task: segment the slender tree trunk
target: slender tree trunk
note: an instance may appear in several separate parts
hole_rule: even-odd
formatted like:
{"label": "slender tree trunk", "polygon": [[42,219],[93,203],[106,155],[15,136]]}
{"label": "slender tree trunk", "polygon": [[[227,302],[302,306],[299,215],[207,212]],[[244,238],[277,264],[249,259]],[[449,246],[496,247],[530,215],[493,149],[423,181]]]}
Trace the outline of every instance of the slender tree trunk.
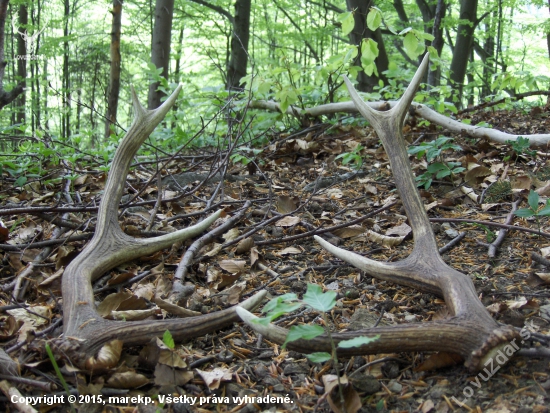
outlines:
{"label": "slender tree trunk", "polygon": [[455,88],[459,107],[461,102],[464,81],[469,59],[470,51],[472,47],[475,21],[476,21],[478,0],[461,0],[460,14],[460,18],[464,23],[459,24],[457,31],[457,37],[450,68],[451,73],[450,76],[451,81]]}
{"label": "slender tree trunk", "polygon": [[393,3],[394,8],[396,11],[398,15],[400,20],[404,23],[408,23],[409,19],[406,12],[404,8],[403,0],[394,0]]}
{"label": "slender tree trunk", "polygon": [[[438,0],[437,2],[434,19],[432,31],[432,35],[434,36],[431,46],[435,48],[440,57],[443,47],[444,43],[443,38],[443,32],[441,28],[441,22],[446,12],[446,7],[445,0]],[[435,69],[428,72],[428,85],[431,87],[436,87],[440,85],[441,67],[438,65]]]}
{"label": "slender tree trunk", "polygon": [[110,66],[110,79],[107,103],[107,110],[105,126],[105,137],[106,139],[112,134],[111,126],[117,123],[117,113],[120,88],[121,62],[120,44],[122,23],[121,22],[123,0],[113,0],[112,17],[111,41],[110,50],[110,55],[111,59]]}
{"label": "slender tree trunk", "polygon": [[[470,87],[470,93],[467,94],[467,102],[468,106],[472,106],[474,103],[474,95],[475,97],[474,91],[472,87]],[[468,82],[470,86],[474,84],[474,76],[473,74],[470,70],[466,75]],[[472,47],[470,51],[469,62],[473,64],[474,60],[474,54],[473,49]]]}
{"label": "slender tree trunk", "polygon": [[[37,129],[41,127],[41,86],[41,78],[43,75],[46,80],[47,66],[46,64],[43,73],[40,73],[37,60],[33,60],[30,62],[31,82],[31,110],[30,112],[32,117],[31,124],[33,135]],[[31,9],[31,20],[34,27],[40,27],[41,19],[41,2],[37,2],[36,8]],[[37,48],[38,50],[40,39],[40,35],[37,41]]]}
{"label": "slender tree trunk", "polygon": [[247,74],[248,54],[248,48],[250,33],[250,24],[251,0],[237,0],[235,4],[235,11],[231,43],[231,54],[227,70],[226,88],[229,90],[242,90],[241,79]]}
{"label": "slender tree trunk", "polygon": [[487,96],[491,93],[491,89],[492,77],[496,71],[495,58],[495,27],[496,13],[491,17],[487,17],[487,25],[486,23],[487,37],[483,47],[483,51],[480,55],[484,64],[483,69],[483,81],[480,98]]}
{"label": "slender tree trunk", "polygon": [[[156,0],[154,23],[152,42],[151,59],[156,68],[162,68],[161,77],[168,78],[170,58],[172,22],[173,18],[174,0]],[[149,89],[148,106],[149,109],[154,109],[160,106],[161,100],[164,95],[162,91],[157,90],[160,84],[159,82],[152,82]]]}
{"label": "slender tree trunk", "polygon": [[63,32],[64,36],[63,49],[63,57],[62,82],[64,99],[62,121],[62,137],[67,140],[71,134],[70,120],[71,110],[71,100],[69,64],[69,42],[68,38],[69,34],[70,0],[64,0],[64,23]]}
{"label": "slender tree trunk", "polygon": [[357,89],[365,92],[372,91],[374,86],[378,85],[380,79],[387,81],[382,72],[388,69],[389,61],[384,44],[380,29],[373,32],[366,26],[366,18],[370,9],[373,5],[373,1],[355,0],[346,0],[348,11],[354,11],[354,16],[355,24],[353,29],[349,36],[351,43],[359,47],[359,52],[356,61],[356,65],[361,66],[361,55],[360,51],[362,40],[370,37],[378,43],[379,54],[376,60],[376,67],[378,72],[378,76],[374,74],[370,77],[363,71],[359,72],[357,78],[358,82]]}
{"label": "slender tree trunk", "polygon": [[[550,58],[550,30],[547,34],[547,46],[549,58]],[[548,0],[549,10],[550,12],[550,0]]]}
{"label": "slender tree trunk", "polygon": [[[16,123],[21,124],[25,124],[26,120],[26,94],[24,90],[18,97],[16,102],[17,108],[16,119]],[[17,59],[17,77],[19,82],[26,84],[27,72],[27,59]],[[18,21],[20,29],[18,30],[22,31],[26,29],[28,22],[28,12],[27,7],[24,3],[19,6],[19,12]],[[22,36],[18,35],[17,38],[17,55],[24,56],[28,53],[33,53],[36,51],[26,51],[26,43]]]}
{"label": "slender tree trunk", "polygon": [[5,92],[3,88],[3,84],[5,72],[6,64],[4,57],[5,37],[5,26],[7,14],[7,10],[9,2],[9,0],[0,0],[0,109],[10,103],[18,97],[23,91],[23,85],[24,84],[20,83],[9,92]]}

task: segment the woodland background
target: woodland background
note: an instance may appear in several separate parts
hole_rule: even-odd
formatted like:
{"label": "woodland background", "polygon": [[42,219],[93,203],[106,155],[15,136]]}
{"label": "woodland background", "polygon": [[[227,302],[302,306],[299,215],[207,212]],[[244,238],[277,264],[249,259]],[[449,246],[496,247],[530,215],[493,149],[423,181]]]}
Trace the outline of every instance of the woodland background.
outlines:
{"label": "woodland background", "polygon": [[[550,2],[505,0],[415,1],[162,0],[109,2],[65,0],[56,2],[0,0],[0,132],[0,249],[2,253],[0,305],[0,389],[6,394],[17,387],[25,396],[54,392],[96,396],[182,394],[196,395],[291,394],[292,405],[277,406],[288,411],[450,411],[475,378],[455,359],[442,361],[426,352],[357,356],[335,364],[309,361],[298,351],[288,351],[232,319],[221,329],[201,333],[202,320],[244,299],[261,301],[266,291],[273,297],[322,285],[336,299],[329,319],[335,331],[367,329],[385,323],[402,325],[441,316],[443,300],[370,277],[322,251],[310,237],[315,234],[386,263],[409,256],[411,243],[387,157],[375,132],[348,107],[346,115],[306,109],[351,100],[342,80],[346,74],[367,101],[378,101],[379,110],[401,96],[426,52],[430,52],[430,67],[415,100],[424,104],[411,109],[403,130],[411,161],[437,237],[445,262],[473,280],[479,313],[518,329],[530,326],[532,346],[485,383],[467,402],[473,412],[547,412],[550,305],[547,256],[550,174],[548,142],[550,95]],[[91,240],[96,226],[138,237],[164,237],[201,220],[201,216],[223,206],[225,221],[191,244],[170,243],[170,250],[142,254],[135,248],[127,266],[112,266],[94,282],[77,265],[85,248],[112,244]],[[171,110],[137,153],[113,155],[134,117],[132,85],[144,106],[154,109],[180,84],[184,87]],[[341,369],[352,379],[354,406],[339,410],[324,401],[332,390],[326,376]],[[101,334],[118,334],[106,347],[110,355],[98,372],[93,356]],[[278,320],[285,325],[318,323],[317,314],[303,310]],[[108,169],[125,190],[116,224],[120,195],[105,183]],[[238,411],[242,406],[211,403],[203,411]],[[459,120],[453,127],[433,120],[433,110]],[[151,411],[189,411],[189,406],[156,404]],[[88,258],[92,266],[115,252],[95,250]],[[501,130],[514,141],[493,140],[487,131]],[[101,411],[101,405],[83,401],[80,411]],[[135,411],[123,401],[109,411]],[[163,342],[146,343],[162,329]],[[77,336],[80,348],[62,347]],[[57,357],[46,355],[47,342],[53,345]],[[128,178],[121,157],[133,164]],[[171,334],[178,340],[195,338],[176,348]],[[122,349],[122,340],[144,346]],[[240,411],[259,411],[251,402]],[[372,228],[389,236],[372,238]],[[197,316],[199,327],[186,328]],[[143,328],[155,324],[155,335]]]}
{"label": "woodland background", "polygon": [[[106,163],[131,120],[130,85],[134,85],[142,102],[147,101],[149,108],[157,107],[167,92],[182,82],[185,92],[163,125],[152,134],[149,143],[170,152],[192,141],[192,146],[217,145],[231,127],[240,103],[248,99],[269,99],[280,103],[283,110],[292,104],[303,108],[348,99],[340,76],[347,73],[370,100],[398,98],[427,50],[431,52],[432,69],[426,79],[429,92],[416,98],[447,114],[469,105],[549,89],[550,21],[548,17],[549,4],[542,0],[446,1],[328,1],[243,0],[231,1],[176,0],[91,2],[65,0],[61,2],[27,1],[1,1],[3,67],[0,121],[3,172],[21,184],[44,173],[33,157],[71,160],[81,149]],[[276,113],[249,113],[253,118],[247,129],[247,142],[261,140],[269,130],[279,131],[298,126],[295,120]],[[204,119],[212,119],[223,112],[223,116],[203,127]],[[531,99],[533,105],[543,101]],[[224,107],[230,97],[233,103]]]}

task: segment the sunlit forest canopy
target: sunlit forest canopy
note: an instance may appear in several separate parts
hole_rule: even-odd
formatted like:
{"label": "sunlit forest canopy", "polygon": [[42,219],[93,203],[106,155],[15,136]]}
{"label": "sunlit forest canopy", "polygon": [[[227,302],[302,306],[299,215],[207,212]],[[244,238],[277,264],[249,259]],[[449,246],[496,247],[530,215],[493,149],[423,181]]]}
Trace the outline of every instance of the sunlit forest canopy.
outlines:
{"label": "sunlit forest canopy", "polygon": [[[461,107],[529,92],[549,90],[550,44],[549,5],[543,1],[492,0],[485,2],[470,0],[318,1],[260,0],[180,0],[89,2],[66,0],[57,3],[15,0],[5,2],[3,94],[23,87],[23,92],[2,108],[0,122],[3,133],[2,149],[4,153],[22,151],[47,139],[96,153],[109,154],[131,122],[130,90],[133,85],[144,106],[155,107],[179,82],[185,86],[176,108],[152,137],[153,143],[172,151],[186,143],[204,127],[205,120],[218,116],[192,144],[201,146],[215,144],[228,130],[224,111],[243,108],[246,101],[263,99],[278,102],[283,112],[290,106],[303,108],[349,99],[342,82],[342,75],[348,75],[369,100],[396,99],[407,84],[424,54],[430,51],[432,66],[419,99],[441,112],[452,112]],[[262,131],[298,127],[290,117],[265,112],[255,113],[250,129],[252,135],[260,135]],[[541,104],[547,97],[534,95],[520,104]]]}

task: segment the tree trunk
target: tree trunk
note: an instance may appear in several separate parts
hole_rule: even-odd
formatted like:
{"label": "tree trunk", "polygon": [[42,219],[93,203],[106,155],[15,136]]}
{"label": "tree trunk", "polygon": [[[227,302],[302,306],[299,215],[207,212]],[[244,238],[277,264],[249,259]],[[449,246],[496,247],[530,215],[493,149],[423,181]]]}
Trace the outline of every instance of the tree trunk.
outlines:
{"label": "tree trunk", "polygon": [[403,0],[394,0],[393,3],[394,8],[398,15],[400,20],[404,23],[408,23],[409,19],[406,12],[404,8]]}
{"label": "tree trunk", "polygon": [[[26,95],[24,91],[22,92],[17,99],[16,104],[17,108],[16,119],[16,123],[21,124],[25,124],[26,120],[26,115],[25,111],[26,107]],[[17,59],[17,77],[19,82],[26,84],[27,72],[27,59]],[[28,22],[28,12],[27,7],[24,3],[19,6],[19,30],[22,31],[26,29]],[[24,56],[28,53],[34,53],[34,50],[28,51],[26,49],[26,43],[22,36],[17,36],[17,55]]]}
{"label": "tree trunk", "polygon": [[62,137],[67,140],[71,134],[70,122],[71,106],[70,78],[69,67],[69,42],[68,38],[69,34],[70,0],[64,0],[64,23],[63,32],[64,36],[63,49],[63,67],[62,80],[64,101],[63,103],[62,126]]}
{"label": "tree trunk", "polygon": [[[446,12],[446,5],[444,0],[438,0],[436,6],[432,32],[431,34],[434,36],[434,40],[432,41],[431,46],[435,48],[440,57],[443,47],[444,43],[443,38],[443,32],[441,28],[441,22]],[[428,85],[431,87],[436,87],[440,85],[441,71],[440,64],[435,69],[428,72]]]}
{"label": "tree trunk", "polygon": [[5,25],[9,0],[0,0],[0,109],[7,105],[17,98],[23,91],[23,85],[24,84],[20,83],[9,92],[5,92],[3,88],[3,83],[5,72],[6,63],[4,59],[5,30]]}
{"label": "tree trunk", "polygon": [[489,21],[486,26],[487,32],[488,34],[483,48],[483,52],[480,56],[484,64],[483,69],[483,81],[480,98],[487,96],[491,93],[491,89],[492,77],[495,73],[496,69],[495,60],[495,38],[494,34],[495,30],[495,23],[496,13]]}
{"label": "tree trunk", "polygon": [[235,11],[231,44],[231,54],[227,70],[226,88],[229,90],[242,90],[241,80],[246,74],[247,70],[248,56],[248,48],[250,33],[250,24],[251,0],[237,0],[235,4]]}
{"label": "tree trunk", "polygon": [[371,38],[378,43],[379,54],[376,60],[376,67],[378,72],[378,76],[375,75],[369,76],[363,71],[359,72],[357,78],[358,82],[357,89],[364,92],[372,91],[374,86],[378,85],[378,82],[381,78],[384,82],[386,79],[382,72],[388,69],[389,61],[384,44],[380,29],[373,32],[367,27],[366,20],[368,12],[373,5],[373,1],[353,0],[346,0],[348,11],[353,11],[355,24],[353,29],[349,35],[351,43],[358,46],[359,52],[355,62],[356,65],[361,66],[361,43],[363,39]]}
{"label": "tree trunk", "polygon": [[111,13],[113,18],[112,22],[111,39],[110,54],[111,58],[110,71],[110,79],[108,95],[106,120],[105,127],[105,136],[106,140],[111,134],[111,125],[116,124],[120,85],[121,63],[120,43],[122,22],[121,21],[123,0],[113,0],[113,8]]}
{"label": "tree trunk", "polygon": [[[547,34],[547,46],[549,58],[550,58],[550,30]],[[549,12],[550,10],[550,0],[548,0]]]}
{"label": "tree trunk", "polygon": [[[170,58],[171,42],[171,33],[173,16],[174,0],[156,0],[155,17],[152,41],[151,59],[156,68],[162,68],[161,77],[168,78]],[[154,109],[160,106],[161,99],[165,94],[161,91],[157,90],[160,84],[159,82],[154,82],[150,84],[148,100],[148,109]]]}
{"label": "tree trunk", "polygon": [[455,88],[456,94],[458,98],[458,104],[460,107],[462,96],[464,81],[469,59],[470,51],[472,46],[474,29],[477,13],[477,8],[478,0],[461,0],[460,15],[460,19],[468,22],[459,24],[457,31],[457,38],[450,68],[451,73],[450,78]]}

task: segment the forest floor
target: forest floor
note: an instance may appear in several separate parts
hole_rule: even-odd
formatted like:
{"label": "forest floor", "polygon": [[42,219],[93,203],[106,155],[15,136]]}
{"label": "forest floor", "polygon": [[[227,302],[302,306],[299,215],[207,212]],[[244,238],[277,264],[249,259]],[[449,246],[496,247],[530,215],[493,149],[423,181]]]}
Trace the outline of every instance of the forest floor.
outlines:
{"label": "forest floor", "polygon": [[[233,305],[263,288],[272,297],[292,292],[302,295],[310,282],[337,293],[337,304],[329,315],[332,331],[355,330],[381,324],[392,325],[430,320],[446,306],[442,298],[373,278],[326,253],[307,233],[351,222],[398,199],[385,152],[372,130],[351,126],[317,125],[295,134],[277,136],[254,161],[260,168],[230,164],[221,203],[229,217],[247,200],[254,202],[244,218],[234,228],[198,253],[186,279],[191,291],[179,304],[202,314]],[[508,231],[494,258],[488,256],[488,243],[493,242],[499,230],[490,223],[505,223],[514,201],[521,200],[519,207],[525,209],[528,190],[544,187],[550,179],[550,155],[514,152],[510,147],[446,133],[412,118],[405,125],[405,138],[417,145],[443,135],[453,137],[462,150],[443,152],[441,160],[461,162],[468,170],[433,182],[429,189],[421,191],[430,218],[447,218],[432,225],[441,248],[462,232],[466,236],[442,256],[447,264],[471,277],[482,301],[496,320],[530,332],[534,338],[523,345],[539,348],[550,345],[550,270],[531,254],[549,255],[550,229],[549,217],[511,219],[515,230]],[[231,327],[175,346],[170,361],[152,361],[143,354],[158,352],[162,344],[153,342],[147,347],[124,349],[117,367],[101,374],[90,375],[58,361],[72,394],[103,396],[107,403],[76,404],[78,412],[106,411],[119,412],[238,412],[277,411],[328,412],[325,379],[336,372],[331,363],[312,363],[304,356],[260,337],[240,322]],[[57,226],[44,218],[61,215],[63,185],[34,182],[19,188],[4,174],[0,194],[3,211],[22,206],[43,207],[42,213],[3,214],[0,283],[0,337],[3,349],[21,365],[20,377],[1,376],[7,388],[17,387],[23,396],[67,395],[44,349],[45,341],[60,336],[62,315],[60,279],[66,265],[85,245],[94,225],[94,212],[71,212],[66,221],[87,224],[65,233],[44,260],[21,280],[17,303],[11,298],[17,278],[45,248],[39,243],[49,239]],[[348,412],[548,412],[550,403],[550,359],[517,356],[492,376],[484,378],[468,372],[461,361],[425,352],[375,355],[338,360],[361,404],[348,406]],[[111,294],[111,310],[124,310],[127,320],[145,309],[157,309],[154,318],[175,316],[152,303],[171,289],[173,271],[178,265],[186,246],[177,246],[110,271],[94,284],[98,304]],[[327,240],[381,262],[400,260],[410,253],[413,243],[400,202],[354,225],[340,227],[323,235]],[[170,231],[193,223],[218,184],[210,181],[178,201],[163,204],[156,213],[151,230],[147,228],[159,192],[155,179],[137,200],[150,201],[148,205],[128,208],[119,220],[124,231],[135,234]],[[476,124],[484,120],[496,129],[519,134],[550,133],[549,112],[534,110],[528,113],[487,110],[461,116]],[[210,155],[197,153],[170,163],[163,171],[163,198],[170,198],[195,186],[210,169]],[[75,206],[96,206],[105,182],[104,172],[74,165],[77,176],[70,190]],[[131,170],[126,191],[134,194],[155,172],[155,165],[144,163]],[[301,309],[276,321],[279,326],[322,322],[317,313]],[[353,150],[361,143],[363,163],[358,173],[334,157]],[[365,231],[404,235],[403,242],[374,242]],[[281,397],[277,403],[237,403],[236,397]],[[416,176],[426,171],[425,158],[410,157]],[[33,405],[39,411],[69,411],[68,405]],[[128,396],[148,396],[155,402],[137,407]],[[162,403],[157,395],[186,396],[181,403]],[[466,179],[477,197],[477,202],[460,190]],[[0,400],[3,412],[17,411],[4,395]],[[236,237],[257,230],[237,246]],[[67,235],[81,235],[81,241],[62,240]],[[50,165],[53,174],[64,173],[58,165]],[[280,213],[268,226],[261,224]]]}

